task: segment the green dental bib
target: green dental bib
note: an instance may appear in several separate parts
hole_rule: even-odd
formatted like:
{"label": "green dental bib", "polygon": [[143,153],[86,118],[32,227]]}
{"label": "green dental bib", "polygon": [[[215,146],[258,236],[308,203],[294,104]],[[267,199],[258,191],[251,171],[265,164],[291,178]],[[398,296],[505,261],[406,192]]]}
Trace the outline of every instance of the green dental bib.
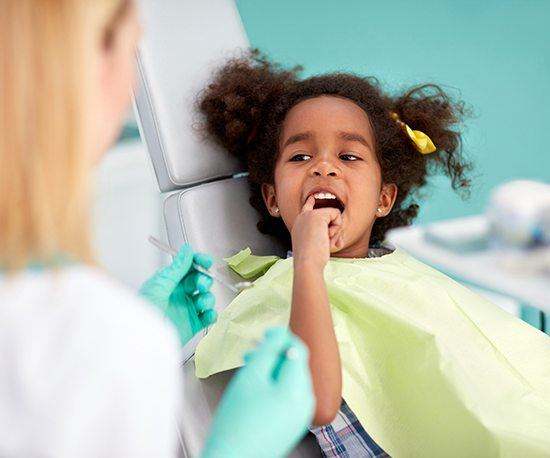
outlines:
{"label": "green dental bib", "polygon": [[[394,457],[494,457],[550,457],[550,338],[546,335],[473,293],[449,278],[400,251],[379,258],[349,259],[331,258],[324,272],[343,369],[343,397],[368,432],[383,449]],[[267,327],[288,325],[292,295],[293,259],[278,260],[251,288],[242,292],[220,315],[218,322],[198,346],[195,357],[197,376],[201,378],[243,365],[242,355],[256,346]]]}

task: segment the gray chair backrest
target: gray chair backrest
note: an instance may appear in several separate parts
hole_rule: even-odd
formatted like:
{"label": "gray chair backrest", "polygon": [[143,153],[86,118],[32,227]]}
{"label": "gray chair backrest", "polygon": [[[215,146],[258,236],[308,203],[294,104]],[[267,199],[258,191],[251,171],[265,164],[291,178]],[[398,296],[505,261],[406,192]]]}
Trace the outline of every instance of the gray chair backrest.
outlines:
{"label": "gray chair backrest", "polygon": [[[248,246],[257,254],[277,254],[284,256],[284,249],[274,240],[259,233],[256,228],[257,214],[248,203],[249,193],[246,178],[238,175],[243,171],[241,164],[225,152],[202,140],[194,128],[196,117],[194,109],[197,94],[207,85],[213,70],[238,51],[249,46],[234,0],[139,0],[145,30],[144,37],[137,55],[139,71],[135,100],[136,114],[143,139],[149,152],[161,192],[172,192],[165,200],[164,212],[168,239],[172,247],[177,249],[184,243],[190,243],[195,250],[212,254],[216,260],[214,272],[232,283],[241,280],[225,266],[223,259]],[[198,456],[221,393],[230,374],[220,374],[205,381],[195,379],[193,355],[196,346],[204,334],[200,333],[182,349],[184,380],[184,417],[180,426],[183,455],[191,457]],[[296,457],[320,456],[319,448],[310,437],[301,443],[291,456]],[[215,294],[219,311],[229,304],[235,295],[215,283],[211,291]]]}
{"label": "gray chair backrest", "polygon": [[196,121],[194,106],[197,95],[209,80],[213,70],[239,50],[245,49],[249,46],[235,2],[231,0],[139,0],[145,30],[138,54],[139,85],[135,98],[141,130],[151,158],[161,192],[180,189],[214,179],[231,176],[243,169],[237,160],[229,157],[223,150],[203,141],[193,127]]}

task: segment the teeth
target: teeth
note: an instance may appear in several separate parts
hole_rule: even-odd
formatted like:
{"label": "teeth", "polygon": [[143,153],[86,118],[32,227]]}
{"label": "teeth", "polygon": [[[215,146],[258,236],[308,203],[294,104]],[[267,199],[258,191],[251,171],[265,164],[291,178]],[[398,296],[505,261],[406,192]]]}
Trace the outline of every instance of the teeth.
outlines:
{"label": "teeth", "polygon": [[314,198],[319,200],[324,199],[336,199],[336,197],[334,194],[330,193],[315,193],[314,196]]}

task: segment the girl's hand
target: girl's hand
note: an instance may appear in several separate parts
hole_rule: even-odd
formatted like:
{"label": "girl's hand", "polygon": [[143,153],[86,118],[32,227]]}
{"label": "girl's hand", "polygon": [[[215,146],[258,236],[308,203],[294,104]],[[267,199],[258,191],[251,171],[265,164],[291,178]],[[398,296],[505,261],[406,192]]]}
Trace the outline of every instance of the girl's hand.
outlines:
{"label": "girl's hand", "polygon": [[331,252],[337,251],[342,248],[344,243],[342,225],[342,216],[339,210],[335,208],[323,208],[314,210],[315,198],[311,195],[305,203],[300,214],[296,217],[291,233],[294,259],[296,264],[303,263],[316,267],[322,270],[328,261]]}

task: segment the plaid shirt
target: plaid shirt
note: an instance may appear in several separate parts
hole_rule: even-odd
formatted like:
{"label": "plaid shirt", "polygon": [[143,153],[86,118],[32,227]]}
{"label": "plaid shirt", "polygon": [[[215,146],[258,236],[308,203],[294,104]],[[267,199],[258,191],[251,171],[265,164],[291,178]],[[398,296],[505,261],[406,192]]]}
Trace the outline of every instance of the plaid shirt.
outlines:
{"label": "plaid shirt", "polygon": [[342,403],[339,411],[336,417],[332,423],[328,425],[320,427],[310,427],[310,431],[315,435],[324,456],[329,457],[360,458],[366,457],[379,458],[383,458],[390,457],[368,434],[344,400],[342,398]]}

